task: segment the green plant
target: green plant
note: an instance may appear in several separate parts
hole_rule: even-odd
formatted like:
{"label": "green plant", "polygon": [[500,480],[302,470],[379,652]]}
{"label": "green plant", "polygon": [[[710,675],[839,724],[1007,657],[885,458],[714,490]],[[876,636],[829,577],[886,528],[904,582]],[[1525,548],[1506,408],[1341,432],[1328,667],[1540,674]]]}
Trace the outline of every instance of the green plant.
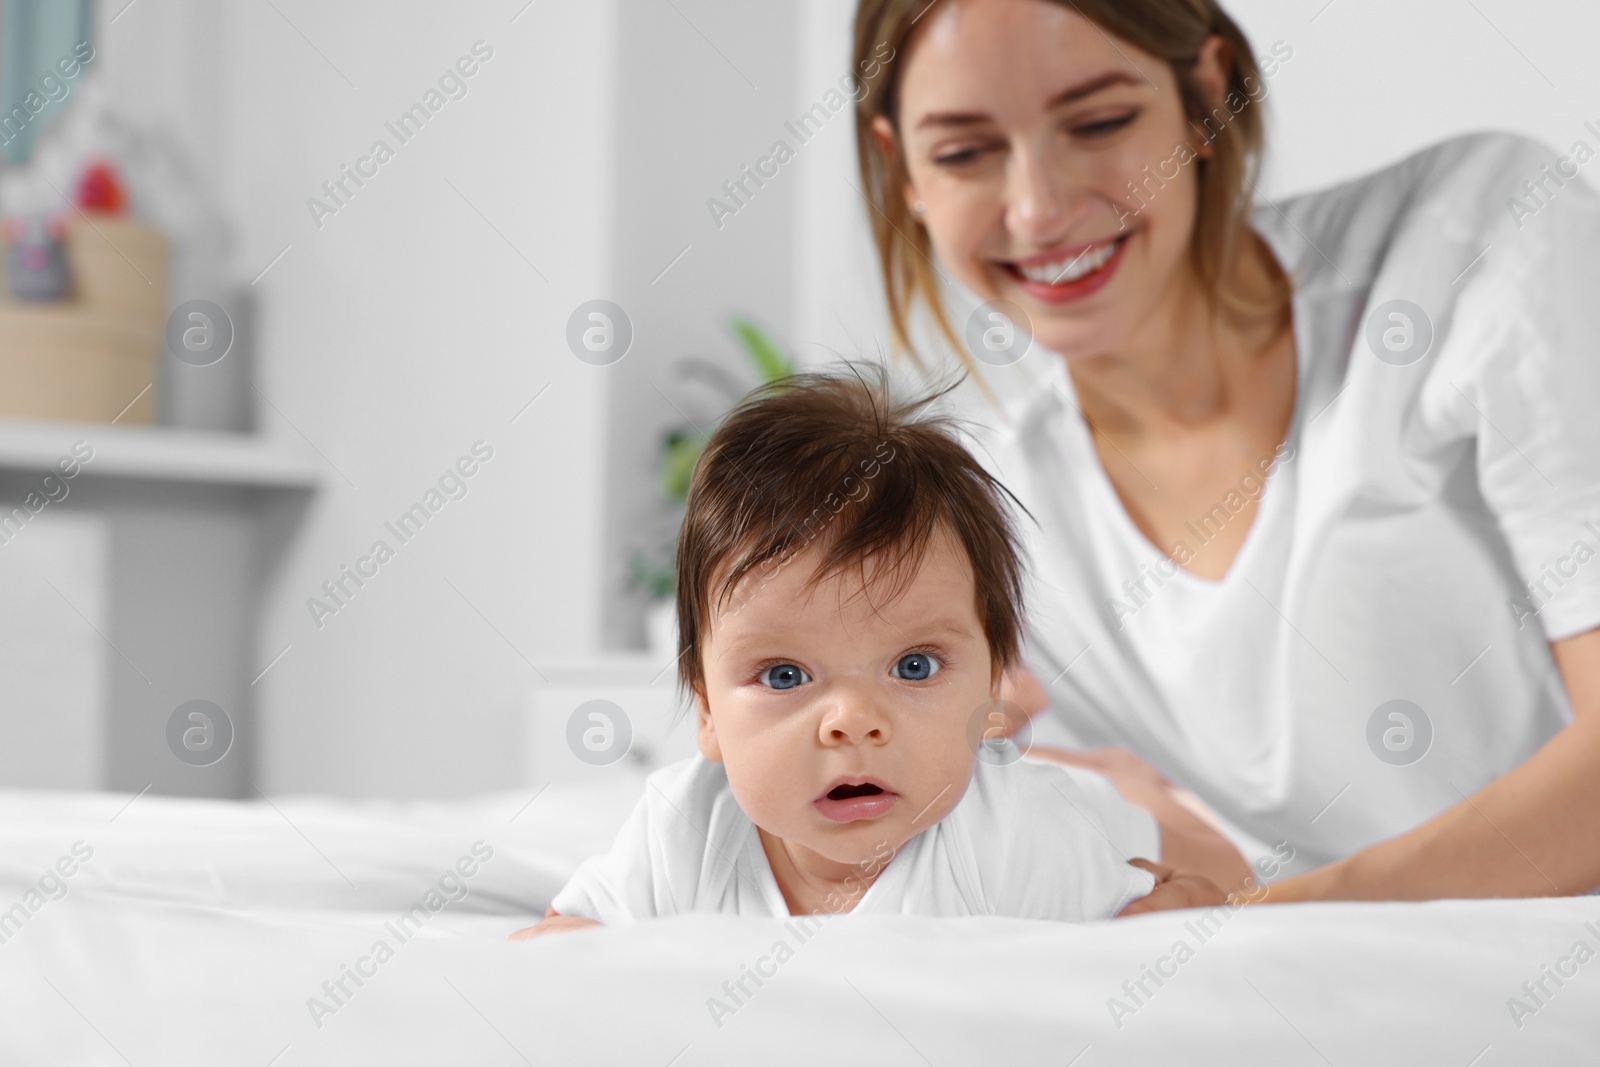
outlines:
{"label": "green plant", "polygon": [[[677,427],[663,435],[657,483],[662,496],[675,510],[682,507],[687,497],[693,471],[708,439],[699,427]],[[736,315],[729,320],[728,327],[761,384],[771,382],[794,373],[794,363],[771,336],[750,320]],[[628,559],[633,584],[653,600],[661,600],[671,596],[675,580],[676,524],[670,541],[653,552],[638,549]],[[696,356],[682,357],[675,366],[679,380],[698,380],[712,384],[727,399],[723,414],[751,387],[715,364]]]}

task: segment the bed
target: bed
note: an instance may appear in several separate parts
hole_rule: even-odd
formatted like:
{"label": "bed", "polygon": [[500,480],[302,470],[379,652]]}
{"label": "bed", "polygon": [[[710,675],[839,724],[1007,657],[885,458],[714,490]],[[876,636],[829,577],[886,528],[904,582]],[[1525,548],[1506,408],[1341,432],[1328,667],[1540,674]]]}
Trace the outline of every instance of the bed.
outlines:
{"label": "bed", "polygon": [[0,791],[0,1064],[15,1065],[599,1064],[846,1063],[920,1064],[1039,1063],[1085,1067],[1106,1064],[1526,1065],[1600,1063],[1600,899],[1262,907],[1170,913],[1078,926],[999,919],[838,918],[812,923],[691,916],[509,944],[506,933],[535,919],[581,858],[605,846],[633,803],[641,779],[618,773],[601,784],[570,783],[451,802],[364,802],[311,798],[204,801],[121,794]]}

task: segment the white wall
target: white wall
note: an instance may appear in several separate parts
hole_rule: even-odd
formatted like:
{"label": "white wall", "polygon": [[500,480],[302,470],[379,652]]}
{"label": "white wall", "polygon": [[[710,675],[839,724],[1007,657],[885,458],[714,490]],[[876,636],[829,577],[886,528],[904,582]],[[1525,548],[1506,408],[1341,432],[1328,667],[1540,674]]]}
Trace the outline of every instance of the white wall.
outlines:
{"label": "white wall", "polygon": [[[520,782],[517,744],[523,695],[543,659],[587,651],[598,645],[601,481],[605,377],[567,352],[563,334],[569,310],[608,287],[614,6],[610,3],[532,5],[485,0],[448,5],[324,4],[279,2],[298,32],[268,4],[233,6],[241,192],[247,209],[240,261],[259,271],[290,246],[261,282],[262,429],[285,438],[305,437],[335,469],[278,575],[260,639],[261,663],[291,649],[261,681],[259,770],[264,789],[447,795]],[[494,450],[461,499],[449,503],[406,545],[385,530],[480,439]],[[406,144],[385,129],[481,39],[491,50],[462,99],[450,101]],[[382,137],[396,152],[336,215],[315,226],[305,201]],[[315,624],[306,601],[381,538],[397,552],[335,615]]]}
{"label": "white wall", "polygon": [[[838,354],[851,358],[867,357],[888,346],[888,330],[866,207],[857,173],[853,123],[835,122],[813,141],[798,163],[801,188],[795,321],[798,353],[810,360],[823,363]],[[814,0],[805,6],[798,39],[801,54],[797,82],[800,98],[811,97],[806,106],[852,66],[851,45],[855,0]]]}
{"label": "white wall", "polygon": [[715,216],[706,204],[713,198],[731,204],[721,187],[758,163],[779,139],[798,144],[783,126],[793,115],[796,5],[727,0],[620,0],[616,42],[615,175],[612,290],[604,295],[627,310],[637,331],[633,350],[609,373],[611,428],[607,441],[605,538],[602,571],[603,641],[607,648],[635,647],[644,643],[639,620],[646,600],[629,586],[626,559],[637,546],[671,540],[675,517],[656,489],[661,436],[675,428],[705,427],[728,401],[683,380],[677,361],[688,354],[706,359],[749,387],[756,380],[725,329],[729,315],[750,316],[782,341],[792,333],[798,167],[808,148],[759,186],[748,178],[735,214]]}
{"label": "white wall", "polygon": [[1268,0],[1236,0],[1229,7],[1261,52],[1280,38],[1294,47],[1295,55],[1275,81],[1270,114],[1270,171],[1263,191],[1274,196],[1310,189],[1363,173],[1451,135],[1472,130],[1497,129],[1526,133],[1563,150],[1579,135],[1585,119],[1600,117],[1600,73],[1587,46],[1600,32],[1600,7],[1580,0],[1472,0],[1412,0],[1400,5],[1366,0],[1338,0],[1317,16],[1327,0],[1285,3]]}

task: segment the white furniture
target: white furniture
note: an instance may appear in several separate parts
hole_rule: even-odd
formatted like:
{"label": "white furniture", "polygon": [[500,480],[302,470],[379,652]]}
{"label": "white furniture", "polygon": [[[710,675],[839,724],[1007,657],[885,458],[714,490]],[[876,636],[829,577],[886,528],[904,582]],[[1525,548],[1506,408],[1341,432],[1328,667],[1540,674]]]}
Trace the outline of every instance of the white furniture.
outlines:
{"label": "white furniture", "polygon": [[86,473],[136,481],[236,487],[313,489],[321,477],[317,460],[248,434],[193,431],[156,426],[123,426],[101,423],[0,419],[0,473],[42,473],[79,440],[89,441],[96,456],[85,468]]}
{"label": "white furniture", "polygon": [[[595,781],[621,763],[652,769],[697,752],[693,708],[680,714],[674,661],[644,653],[618,653],[599,657],[542,665],[540,669],[546,680],[527,691],[525,744],[527,779],[531,785]],[[588,704],[594,701],[609,702],[626,718],[626,728],[609,707]],[[569,733],[575,713],[579,722],[574,741]],[[620,738],[625,728],[632,741],[624,745]]]}
{"label": "white furniture", "polygon": [[[237,796],[250,794],[251,683],[263,667],[256,645],[260,592],[321,476],[319,461],[253,436],[95,423],[0,420],[0,516],[12,516],[64,456],[93,455],[47,494],[58,496],[25,521],[15,516],[0,549],[0,586],[67,601],[71,608],[49,620],[50,638],[89,679],[76,679],[74,693],[51,692],[54,703],[13,698],[0,703],[0,744],[11,746],[0,768],[0,786],[94,787],[186,795]],[[193,767],[174,757],[166,741],[167,719],[179,705],[196,698],[212,701],[227,711],[236,732],[233,750],[211,767]],[[36,654],[19,640],[0,644],[0,678],[40,677]],[[39,730],[31,720],[49,705],[66,734]],[[95,551],[61,552],[74,536]]]}
{"label": "white furniture", "polygon": [[21,530],[6,533],[7,514],[0,511],[0,631],[0,672],[6,693],[0,703],[0,783],[39,787],[89,789],[101,785],[106,743],[104,724],[107,658],[116,654],[102,640],[108,608],[108,528],[103,516],[80,509],[71,511],[47,507]]}

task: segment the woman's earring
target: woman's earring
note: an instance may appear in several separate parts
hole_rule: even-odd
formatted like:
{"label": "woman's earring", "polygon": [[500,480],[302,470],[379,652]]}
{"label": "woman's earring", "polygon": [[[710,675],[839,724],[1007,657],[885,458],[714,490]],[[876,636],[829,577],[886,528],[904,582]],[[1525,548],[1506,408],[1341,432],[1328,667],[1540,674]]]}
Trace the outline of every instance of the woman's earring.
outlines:
{"label": "woman's earring", "polygon": [[914,203],[913,207],[916,214],[921,215],[925,213],[925,203],[919,199]]}

